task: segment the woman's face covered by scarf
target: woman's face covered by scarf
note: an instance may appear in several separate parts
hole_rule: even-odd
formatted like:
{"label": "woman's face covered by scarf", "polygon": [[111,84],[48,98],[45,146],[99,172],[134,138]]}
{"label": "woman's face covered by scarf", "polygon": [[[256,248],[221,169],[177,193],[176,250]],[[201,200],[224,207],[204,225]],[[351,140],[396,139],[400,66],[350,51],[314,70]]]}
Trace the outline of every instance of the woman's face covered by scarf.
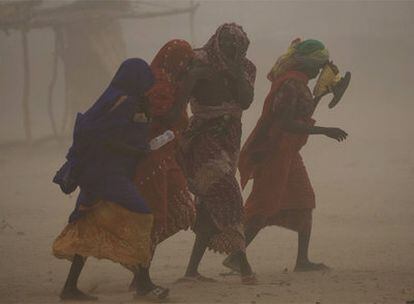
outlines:
{"label": "woman's face covered by scarf", "polygon": [[245,59],[249,43],[246,33],[243,31],[242,27],[234,23],[225,23],[218,28],[213,36],[208,41],[201,50],[203,50],[207,53],[208,61],[218,70],[227,70],[227,61],[236,61],[240,62]]}
{"label": "woman's face covered by scarf", "polygon": [[170,41],[163,46],[157,54],[151,64],[151,68],[155,76],[156,80],[155,85],[146,93],[149,99],[150,111],[154,116],[162,116],[171,108],[176,100],[176,94],[180,86],[180,82],[188,71],[194,57],[194,53],[189,43],[183,40],[176,39]]}
{"label": "woman's face covered by scarf", "polygon": [[219,41],[219,47],[224,56],[229,60],[235,61],[238,56],[237,40],[236,36],[231,33],[228,29],[224,29],[220,34]]}
{"label": "woman's face covered by scarf", "polygon": [[224,72],[229,70],[231,65],[239,65],[244,71],[244,75],[248,82],[253,86],[254,84],[256,73],[256,69],[253,63],[249,60],[246,57],[247,50],[250,42],[242,27],[234,23],[226,23],[220,26],[219,26],[215,33],[202,48],[195,49],[195,59],[200,62],[209,66],[219,72]]}
{"label": "woman's face covered by scarf", "polygon": [[101,117],[115,105],[121,96],[130,96],[136,98],[144,107],[145,101],[144,94],[149,90],[154,83],[154,76],[148,64],[144,60],[137,58],[131,58],[124,61],[119,68],[108,87],[88,111],[85,112],[82,117],[83,121],[87,120],[91,121]]}
{"label": "woman's face covered by scarf", "polygon": [[119,68],[111,82],[110,86],[114,87],[122,91],[126,95],[132,96],[139,97],[143,96],[148,89],[152,86],[154,82],[154,78],[151,70],[147,63],[143,60],[138,58],[131,58],[124,61]]}
{"label": "woman's face covered by scarf", "polygon": [[286,54],[280,56],[268,75],[268,79],[272,81],[288,71],[294,70],[304,72],[310,79],[314,78],[318,75],[320,70],[329,60],[329,53],[321,41],[310,39],[302,41],[300,39],[296,39],[291,44]]}
{"label": "woman's face covered by scarf", "polygon": [[189,43],[183,40],[178,39],[174,39],[165,44],[160,50],[155,57],[151,64],[151,70],[161,70],[168,77],[170,81],[174,83],[181,79],[184,74],[188,71],[190,64],[194,57],[194,53]]}
{"label": "woman's face covered by scarf", "polygon": [[327,50],[323,44],[317,40],[309,39],[300,43],[296,46],[296,50],[295,57],[300,67],[298,68],[302,71],[305,72],[310,79],[316,78],[319,73],[321,68],[328,62],[329,58],[329,54]]}

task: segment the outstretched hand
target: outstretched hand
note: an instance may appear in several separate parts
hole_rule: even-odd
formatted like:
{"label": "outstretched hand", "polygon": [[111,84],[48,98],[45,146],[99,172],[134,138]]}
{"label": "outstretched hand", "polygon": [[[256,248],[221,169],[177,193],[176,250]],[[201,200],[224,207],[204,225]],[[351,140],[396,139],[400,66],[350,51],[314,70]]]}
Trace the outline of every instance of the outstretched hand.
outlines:
{"label": "outstretched hand", "polygon": [[339,128],[335,128],[334,127],[330,128],[326,128],[324,132],[324,136],[325,134],[326,136],[336,140],[339,142],[340,142],[346,139],[348,135],[345,131]]}

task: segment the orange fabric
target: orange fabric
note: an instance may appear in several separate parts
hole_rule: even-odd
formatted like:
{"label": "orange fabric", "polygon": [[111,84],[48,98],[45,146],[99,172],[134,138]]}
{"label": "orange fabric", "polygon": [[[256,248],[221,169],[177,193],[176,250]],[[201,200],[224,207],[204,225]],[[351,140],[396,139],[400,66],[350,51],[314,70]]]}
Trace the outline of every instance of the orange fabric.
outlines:
{"label": "orange fabric", "polygon": [[[294,224],[295,220],[294,212],[289,215],[291,223],[286,218],[281,220],[279,214],[282,210],[295,210],[312,209],[316,206],[313,190],[299,151],[307,140],[307,135],[288,133],[281,128],[279,119],[277,114],[278,108],[273,104],[278,91],[287,80],[294,79],[307,84],[307,78],[304,74],[292,71],[285,74],[274,81],[265,102],[261,117],[252,133],[249,137],[241,152],[239,163],[242,187],[245,187],[249,179],[254,179],[253,187],[245,205],[245,216],[248,224],[256,223],[261,226],[283,223],[283,225],[295,230],[300,228],[301,223]],[[310,113],[296,118],[304,123],[313,124]],[[255,160],[253,155],[259,151],[263,157],[261,161]],[[312,99],[303,101],[313,103]]]}
{"label": "orange fabric", "polygon": [[[255,165],[252,161],[252,155],[257,152],[264,152],[269,151],[269,144],[266,138],[269,134],[261,134],[262,131],[272,118],[271,111],[272,104],[276,93],[285,81],[293,78],[307,82],[308,80],[307,76],[302,73],[295,71],[290,71],[272,82],[271,88],[265,100],[261,116],[252,132],[247,139],[241,150],[240,154],[238,167],[240,172],[241,180],[241,185],[243,189],[251,178],[255,167]],[[277,133],[278,130],[273,130]],[[277,137],[277,134],[273,135]]]}
{"label": "orange fabric", "polygon": [[157,244],[180,230],[189,228],[193,223],[195,216],[195,208],[187,187],[187,182],[180,168],[175,159],[177,144],[182,132],[188,126],[188,117],[185,106],[181,111],[178,119],[166,126],[162,121],[162,116],[169,114],[178,99],[178,92],[182,75],[186,72],[194,56],[192,48],[186,41],[176,39],[170,41],[162,47],[155,57],[151,64],[151,68],[155,76],[156,82],[147,94],[153,119],[150,132],[151,137],[155,137],[170,129],[175,133],[176,139],[157,150],[150,153],[148,157],[139,164],[136,170],[135,182],[140,192],[149,205],[154,215],[153,243]]}
{"label": "orange fabric", "polygon": [[98,202],[91,207],[77,220],[67,225],[53,243],[53,253],[56,257],[72,260],[75,253],[84,257],[94,257],[100,259],[108,259],[121,264],[131,267],[135,267],[139,265],[147,265],[151,258],[151,234],[153,223],[153,215],[149,214],[143,214],[129,211],[115,203],[107,202]]}

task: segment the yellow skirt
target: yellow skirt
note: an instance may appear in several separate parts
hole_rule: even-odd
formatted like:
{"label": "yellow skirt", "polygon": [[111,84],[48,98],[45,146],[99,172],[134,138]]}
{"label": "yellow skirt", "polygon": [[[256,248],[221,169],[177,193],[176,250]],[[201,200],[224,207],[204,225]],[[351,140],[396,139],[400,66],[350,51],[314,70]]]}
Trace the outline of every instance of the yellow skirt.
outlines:
{"label": "yellow skirt", "polygon": [[53,244],[53,254],[58,258],[62,258],[72,260],[75,254],[85,257],[92,256],[99,259],[108,259],[126,266],[134,267],[138,265],[147,265],[151,258],[151,234],[153,223],[153,215],[136,213],[128,210],[114,203],[106,202],[100,202],[87,209],[84,215],[74,222],[68,224],[56,239]]}

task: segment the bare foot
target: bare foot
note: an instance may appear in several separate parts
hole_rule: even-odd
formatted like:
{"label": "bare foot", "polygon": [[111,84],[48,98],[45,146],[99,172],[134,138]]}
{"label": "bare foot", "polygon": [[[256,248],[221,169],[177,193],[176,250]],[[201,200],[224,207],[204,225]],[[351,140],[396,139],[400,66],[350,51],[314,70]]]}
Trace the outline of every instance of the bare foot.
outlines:
{"label": "bare foot", "polygon": [[230,255],[224,259],[222,263],[223,265],[224,266],[228,268],[234,272],[239,273],[240,273],[240,265],[238,261],[231,255]]}
{"label": "bare foot", "polygon": [[131,281],[131,282],[128,288],[128,291],[131,292],[136,290],[136,286],[137,284],[135,276],[134,276],[132,280]]}
{"label": "bare foot", "polygon": [[255,274],[250,274],[252,275],[241,276],[241,280],[242,284],[247,285],[257,285],[258,283],[258,282],[257,278]]}
{"label": "bare foot", "polygon": [[162,300],[168,297],[169,293],[169,289],[168,288],[160,287],[162,286],[153,285],[153,288],[149,290],[145,291],[139,291],[138,289],[134,297],[136,299],[156,300]]}
{"label": "bare foot", "polygon": [[219,273],[220,276],[225,277],[236,276],[240,276],[240,273],[239,272],[231,271],[227,271],[229,272],[225,272]]}
{"label": "bare foot", "polygon": [[313,263],[309,261],[307,262],[297,264],[299,263],[297,263],[294,270],[295,272],[299,272],[318,271],[327,271],[331,269],[331,268],[322,263]]}
{"label": "bare foot", "polygon": [[217,282],[217,280],[200,275],[202,274],[197,273],[194,275],[186,275],[183,277],[177,280],[176,283],[196,282],[205,282],[210,283]]}
{"label": "bare foot", "polygon": [[66,301],[66,300],[77,301],[96,301],[99,299],[98,298],[94,296],[88,295],[76,288],[77,289],[68,290],[70,289],[65,289],[61,292],[60,296],[61,300]]}

